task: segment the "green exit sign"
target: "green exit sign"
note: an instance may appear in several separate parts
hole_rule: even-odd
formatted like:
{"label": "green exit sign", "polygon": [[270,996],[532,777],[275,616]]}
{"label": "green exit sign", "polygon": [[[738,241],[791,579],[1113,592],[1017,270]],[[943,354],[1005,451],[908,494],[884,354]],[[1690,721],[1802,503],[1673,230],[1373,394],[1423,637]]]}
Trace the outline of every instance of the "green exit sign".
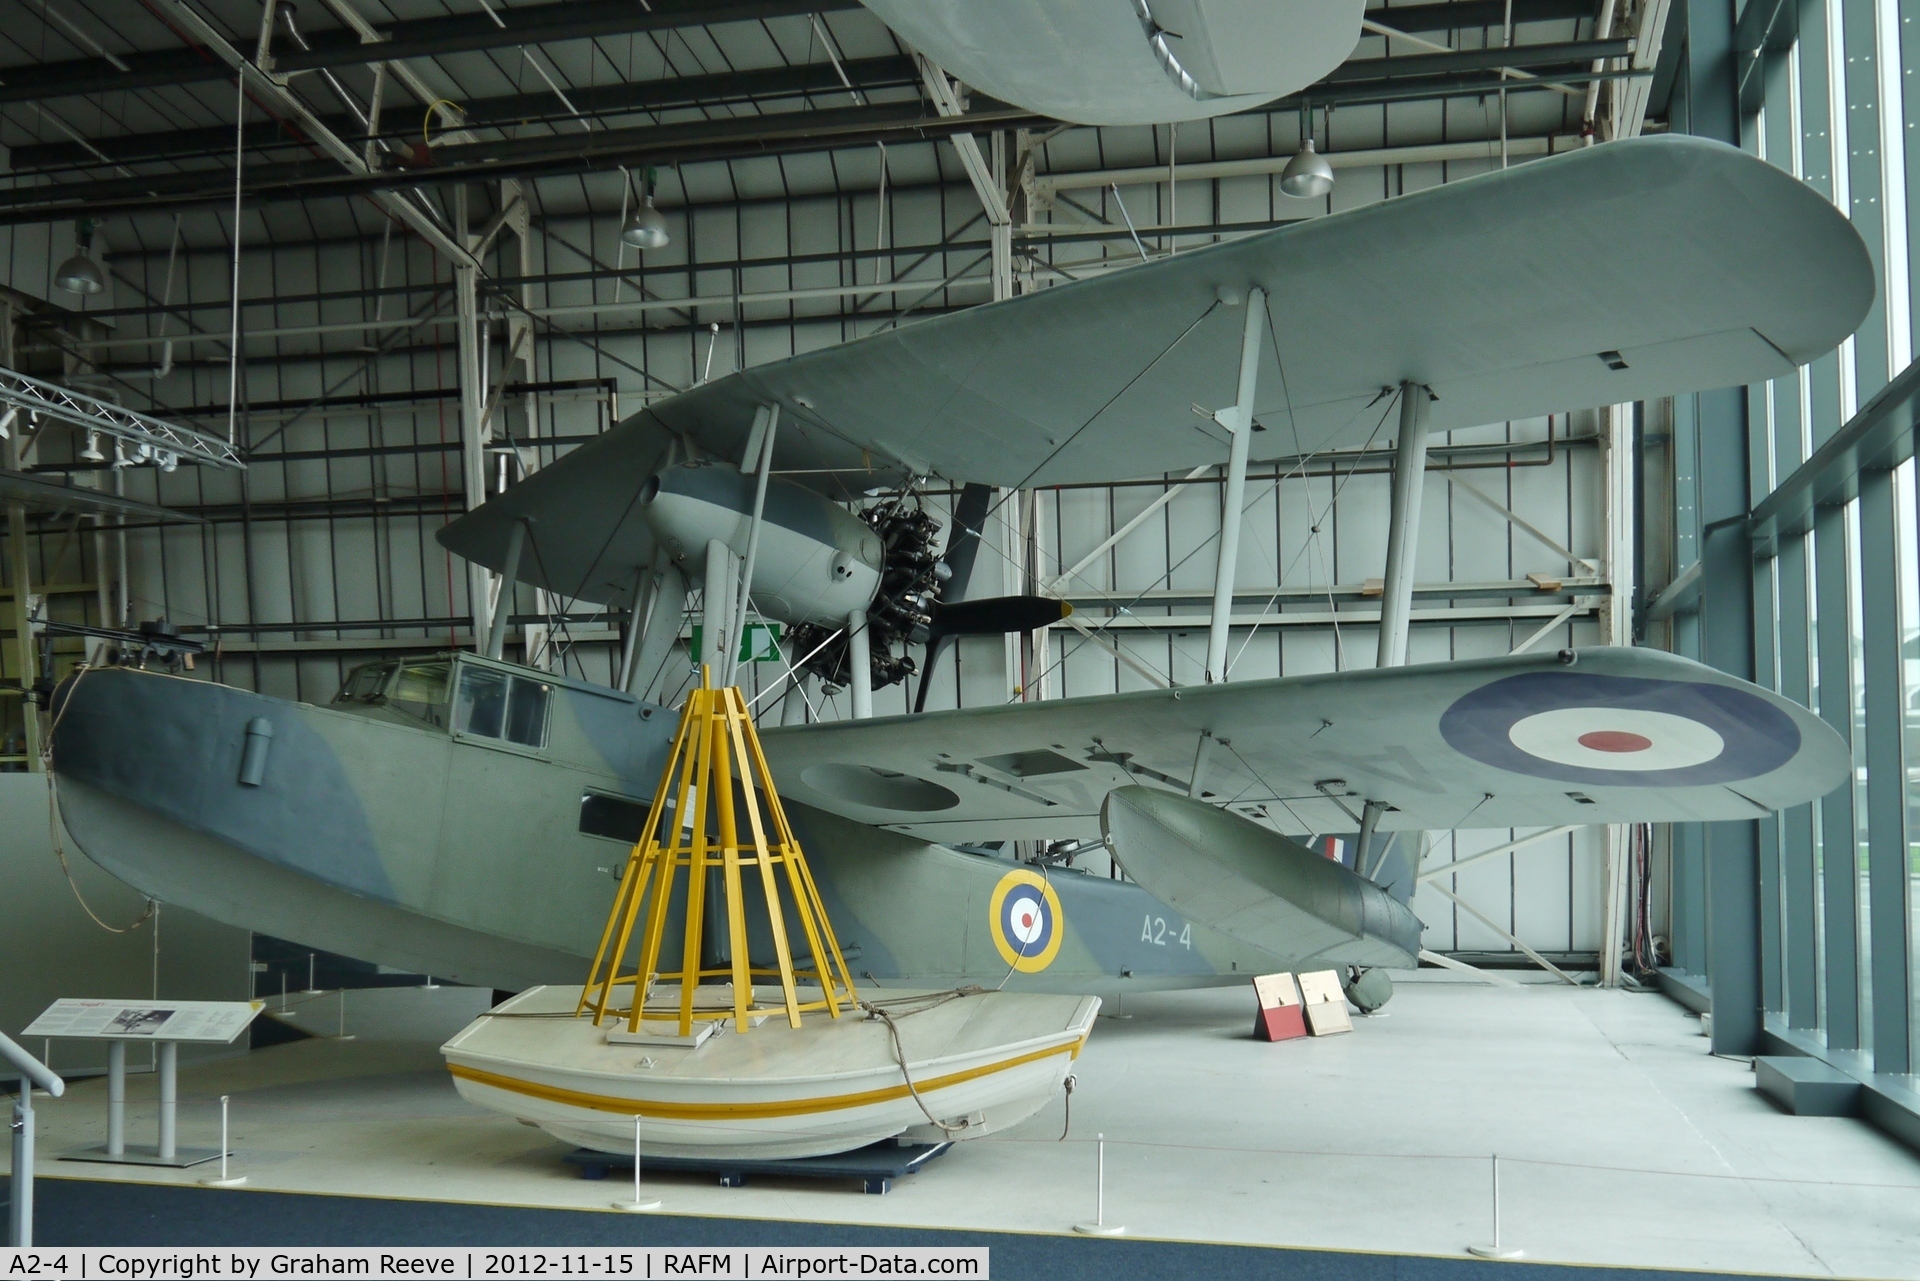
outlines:
{"label": "green exit sign", "polygon": [[[781,660],[779,644],[782,636],[781,625],[777,623],[755,623],[747,625],[738,648],[737,660],[741,662],[768,662]],[[702,625],[696,624],[692,627],[690,653],[696,657],[703,652]]]}

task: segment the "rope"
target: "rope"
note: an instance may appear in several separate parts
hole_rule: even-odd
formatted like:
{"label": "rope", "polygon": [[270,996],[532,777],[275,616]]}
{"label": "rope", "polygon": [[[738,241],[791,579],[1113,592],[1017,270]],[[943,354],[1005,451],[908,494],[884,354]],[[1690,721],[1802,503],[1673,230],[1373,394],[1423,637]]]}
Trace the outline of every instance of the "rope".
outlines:
{"label": "rope", "polygon": [[856,1003],[870,1018],[880,1020],[887,1026],[895,1055],[909,1093],[930,1124],[949,1136],[961,1133],[969,1128],[967,1124],[951,1125],[936,1118],[925,1103],[911,1075],[894,1014],[884,1006],[912,1002],[924,1002],[916,1008],[902,1012],[902,1017],[924,1012],[957,999],[984,993],[985,989],[977,985],[967,985],[931,997],[924,996],[895,998],[891,1001],[861,1000]]}

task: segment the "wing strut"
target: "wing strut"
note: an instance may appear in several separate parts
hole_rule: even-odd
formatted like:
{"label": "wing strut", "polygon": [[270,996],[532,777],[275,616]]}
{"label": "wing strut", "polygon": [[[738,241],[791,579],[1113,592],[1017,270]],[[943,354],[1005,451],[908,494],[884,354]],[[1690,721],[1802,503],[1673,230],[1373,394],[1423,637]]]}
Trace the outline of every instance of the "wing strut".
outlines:
{"label": "wing strut", "polygon": [[[1230,432],[1231,437],[1206,666],[1207,684],[1226,681],[1228,638],[1250,443],[1257,373],[1262,339],[1261,322],[1265,315],[1266,291],[1256,286],[1248,290],[1235,406],[1215,413],[1213,419]],[[1221,301],[1231,301],[1224,292]]]}

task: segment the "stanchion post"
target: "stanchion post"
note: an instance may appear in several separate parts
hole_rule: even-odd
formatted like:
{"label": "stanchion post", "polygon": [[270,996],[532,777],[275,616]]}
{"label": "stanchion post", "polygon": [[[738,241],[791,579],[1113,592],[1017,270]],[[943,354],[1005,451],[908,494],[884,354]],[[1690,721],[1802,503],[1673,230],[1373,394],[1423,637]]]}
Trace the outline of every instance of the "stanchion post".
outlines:
{"label": "stanchion post", "polygon": [[338,991],[338,1027],[336,1039],[342,1041],[356,1039],[346,1033],[346,1016],[345,1009],[347,992],[344,986]]}
{"label": "stanchion post", "polygon": [[304,994],[311,995],[319,995],[316,985],[316,953],[309,952],[309,977],[308,986]]}
{"label": "stanchion post", "polygon": [[218,1176],[200,1179],[200,1183],[205,1186],[220,1188],[240,1187],[247,1183],[247,1176],[229,1176],[229,1096],[223,1094],[220,1098],[221,1115],[220,1168]]}
{"label": "stanchion post", "polygon": [[1495,1153],[1491,1159],[1492,1240],[1490,1245],[1468,1245],[1467,1252],[1477,1257],[1504,1260],[1518,1259],[1524,1255],[1524,1251],[1518,1248],[1503,1246],[1501,1239],[1499,1158]]}
{"label": "stanchion post", "polygon": [[613,1208],[628,1212],[648,1212],[660,1209],[663,1202],[657,1199],[644,1199],[642,1195],[642,1164],[641,1137],[642,1117],[637,1112],[634,1116],[633,1194],[631,1201],[613,1203]]}
{"label": "stanchion post", "polygon": [[1113,1236],[1125,1233],[1125,1226],[1104,1224],[1104,1132],[1096,1136],[1096,1219],[1091,1223],[1074,1224],[1074,1231],[1082,1234],[1101,1236]]}

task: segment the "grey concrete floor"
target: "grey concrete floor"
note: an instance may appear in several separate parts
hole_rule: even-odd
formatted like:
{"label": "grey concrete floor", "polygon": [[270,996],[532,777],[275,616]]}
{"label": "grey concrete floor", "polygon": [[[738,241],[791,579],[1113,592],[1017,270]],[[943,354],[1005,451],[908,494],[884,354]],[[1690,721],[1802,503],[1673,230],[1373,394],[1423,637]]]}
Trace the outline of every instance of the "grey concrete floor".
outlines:
{"label": "grey concrete floor", "polygon": [[[1053,1233],[1093,1216],[1094,1136],[1107,1136],[1107,1216],[1140,1236],[1455,1256],[1489,1235],[1491,1155],[1502,1157],[1504,1237],[1534,1260],[1813,1275],[1920,1278],[1920,1157],[1857,1120],[1787,1117],[1756,1093],[1747,1064],[1710,1057],[1696,1019],[1662,997],[1533,983],[1506,989],[1422,974],[1349,1036],[1272,1045],[1251,1040],[1251,994],[1231,989],[1129,998],[1124,1019],[1103,1018],[1079,1063],[1068,1139],[1058,1103],[1009,1134],[963,1144],[883,1198],[795,1181],[765,1181],[730,1191],[690,1176],[662,1176],[654,1189],[670,1213]],[[237,1169],[258,1189],[599,1209],[620,1189],[575,1178],[545,1134],[467,1105],[454,1094],[434,1049],[486,1003],[487,993],[446,987],[351,993],[347,1020],[356,1040],[293,1044],[182,1071],[182,1142],[217,1142],[217,1096],[231,1094]],[[100,1141],[105,1083],[92,1081],[42,1105],[41,1175],[191,1183],[202,1173],[62,1164],[58,1154]],[[153,1081],[133,1078],[129,1137],[140,1142],[153,1125]],[[298,1019],[328,1033],[337,1025],[335,996],[306,997]]]}

